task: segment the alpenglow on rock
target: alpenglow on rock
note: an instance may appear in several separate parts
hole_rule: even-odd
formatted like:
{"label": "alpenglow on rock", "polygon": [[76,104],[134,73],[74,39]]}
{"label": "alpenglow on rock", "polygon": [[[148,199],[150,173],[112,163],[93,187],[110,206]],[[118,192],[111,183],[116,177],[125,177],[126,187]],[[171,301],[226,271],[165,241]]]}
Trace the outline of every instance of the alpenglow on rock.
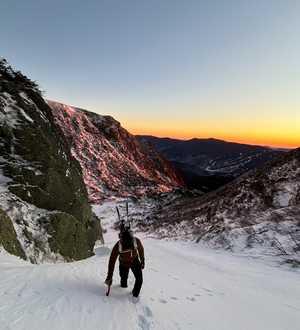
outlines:
{"label": "alpenglow on rock", "polygon": [[5,60],[1,60],[0,68],[0,206],[3,212],[2,217],[8,223],[8,218],[12,221],[16,230],[17,238],[25,252],[27,257],[33,262],[41,262],[45,260],[77,260],[85,258],[93,254],[93,248],[96,240],[102,239],[102,235],[99,220],[94,217],[89,206],[87,191],[83,180],[80,164],[71,154],[67,140],[54,118],[51,110],[42,97],[37,85],[19,72],[12,69]]}
{"label": "alpenglow on rock", "polygon": [[174,189],[182,188],[184,185],[182,178],[169,162],[154,149],[150,142],[142,138],[137,138],[121,127],[120,123],[110,116],[104,116],[81,109],[72,107],[64,104],[46,100],[51,108],[56,119],[68,140],[74,157],[80,162],[83,170],[83,176],[88,189],[89,197],[91,202],[96,202],[117,197],[138,197],[138,196],[168,192]]}

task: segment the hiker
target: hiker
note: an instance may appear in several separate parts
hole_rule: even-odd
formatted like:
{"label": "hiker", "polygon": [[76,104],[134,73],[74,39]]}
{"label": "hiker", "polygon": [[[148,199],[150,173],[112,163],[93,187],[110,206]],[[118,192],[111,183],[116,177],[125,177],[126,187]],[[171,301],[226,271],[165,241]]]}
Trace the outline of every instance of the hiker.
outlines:
{"label": "hiker", "polygon": [[134,287],[132,291],[133,296],[136,297],[139,295],[143,281],[142,270],[145,267],[144,250],[143,246],[140,240],[132,235],[131,229],[126,229],[120,233],[120,239],[115,245],[112,250],[109,261],[108,268],[108,274],[105,283],[110,287],[112,283],[112,279],[116,260],[119,255],[119,272],[121,280],[121,287],[126,289],[129,269],[131,269],[135,277],[135,282]]}

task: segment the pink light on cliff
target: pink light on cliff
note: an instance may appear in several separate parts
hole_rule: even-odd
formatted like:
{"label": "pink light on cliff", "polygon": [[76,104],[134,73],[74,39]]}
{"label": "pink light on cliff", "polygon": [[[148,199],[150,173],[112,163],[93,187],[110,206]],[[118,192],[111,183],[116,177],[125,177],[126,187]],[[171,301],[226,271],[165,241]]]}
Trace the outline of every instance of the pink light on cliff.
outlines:
{"label": "pink light on cliff", "polygon": [[167,192],[174,189],[183,187],[184,183],[180,176],[168,162],[146,141],[140,141],[123,128],[121,127],[120,123],[109,116],[101,116],[85,110],[75,108],[55,102],[47,101],[51,108],[56,119],[69,141],[73,156],[78,160],[82,167],[83,177],[86,184],[89,196],[91,202],[98,202],[105,199],[134,196]]}

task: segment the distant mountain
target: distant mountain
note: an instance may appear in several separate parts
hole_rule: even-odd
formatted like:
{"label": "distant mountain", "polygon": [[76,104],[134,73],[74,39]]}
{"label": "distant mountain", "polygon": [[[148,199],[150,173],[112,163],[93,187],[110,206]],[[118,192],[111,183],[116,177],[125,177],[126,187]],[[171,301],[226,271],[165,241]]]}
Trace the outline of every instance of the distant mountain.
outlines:
{"label": "distant mountain", "polygon": [[87,191],[82,176],[80,164],[71,154],[67,140],[55,120],[51,110],[42,97],[37,85],[20,72],[13,70],[3,58],[0,62],[0,245],[7,251],[33,263],[56,261],[68,261],[84,259],[92,255],[95,242],[102,239],[102,234],[99,220],[92,214],[88,199]]}
{"label": "distant mountain", "polygon": [[56,102],[51,101],[47,101],[52,110],[55,117],[62,129],[69,142],[73,156],[80,162],[83,172],[83,176],[88,190],[89,196],[91,202],[100,202],[106,199],[122,197],[135,197],[167,192],[184,187],[184,182],[179,174],[169,162],[155,150],[149,141],[140,137],[136,137],[132,135],[120,125],[120,123],[110,116],[103,116],[95,113]]}
{"label": "distant mountain", "polygon": [[[243,174],[229,184],[224,185],[216,190],[197,198],[178,198],[171,201],[169,196],[167,202],[158,199],[156,208],[152,207],[151,213],[145,213],[143,218],[136,217],[134,221],[138,227],[154,236],[163,237],[175,237],[203,242],[212,247],[229,249],[241,252],[245,249],[249,249],[253,246],[260,246],[260,251],[264,254],[279,255],[283,260],[299,267],[300,265],[300,147],[269,161]],[[152,219],[151,223],[148,219]]]}
{"label": "distant mountain", "polygon": [[159,152],[180,171],[185,171],[195,175],[208,176],[220,173],[243,173],[267,161],[280,155],[284,151],[277,151],[267,147],[228,142],[222,140],[212,139],[200,139],[182,140],[167,138],[160,138],[152,136],[141,136],[150,141],[156,150]]}
{"label": "distant mountain", "polygon": [[200,139],[182,140],[167,138],[160,138],[152,136],[141,136],[151,142],[155,149],[165,157],[179,172],[188,187],[199,189],[204,192],[212,190],[235,179],[237,175],[245,172],[263,163],[284,153],[284,150],[274,150],[268,147],[258,146],[228,142],[222,140],[212,139]]}

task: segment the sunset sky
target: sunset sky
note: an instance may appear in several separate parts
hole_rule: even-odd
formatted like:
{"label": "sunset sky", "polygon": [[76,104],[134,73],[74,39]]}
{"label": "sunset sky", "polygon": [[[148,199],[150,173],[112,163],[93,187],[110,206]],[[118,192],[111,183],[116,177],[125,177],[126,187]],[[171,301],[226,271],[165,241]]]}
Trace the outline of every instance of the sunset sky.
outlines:
{"label": "sunset sky", "polygon": [[37,81],[45,92],[45,98],[114,117],[131,133],[183,139],[200,138],[214,138],[235,142],[296,148],[300,146],[300,0],[100,0],[2,0],[0,14],[0,56],[6,59],[15,70],[19,70],[33,80]]}

